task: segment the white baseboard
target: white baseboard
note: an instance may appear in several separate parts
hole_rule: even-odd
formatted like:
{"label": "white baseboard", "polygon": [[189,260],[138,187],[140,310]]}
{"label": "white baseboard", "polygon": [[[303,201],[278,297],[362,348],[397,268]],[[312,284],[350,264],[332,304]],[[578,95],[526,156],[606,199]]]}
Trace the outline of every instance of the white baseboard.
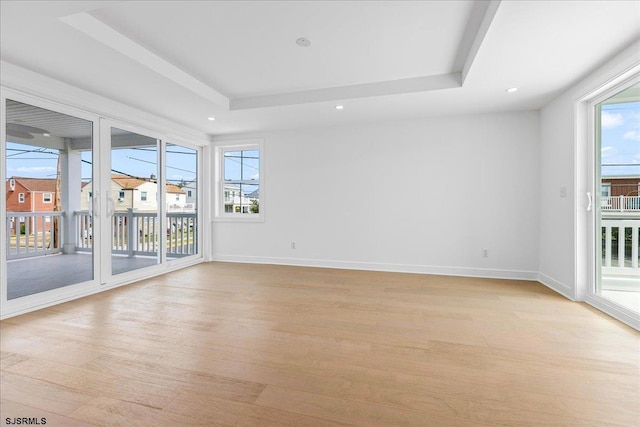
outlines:
{"label": "white baseboard", "polygon": [[569,299],[575,302],[576,297],[574,288],[558,281],[542,273],[538,273],[537,281],[538,281],[549,288],[559,293]]}
{"label": "white baseboard", "polygon": [[589,294],[585,299],[586,303],[637,330],[640,331],[640,316],[639,314],[625,307],[611,302],[605,298],[594,294]]}
{"label": "white baseboard", "polygon": [[534,281],[538,280],[538,273],[530,271],[457,267],[378,263],[345,261],[291,258],[244,256],[217,254],[212,257],[213,261],[241,263],[282,265],[312,267],[376,271],[440,275],[487,278],[521,280]]}

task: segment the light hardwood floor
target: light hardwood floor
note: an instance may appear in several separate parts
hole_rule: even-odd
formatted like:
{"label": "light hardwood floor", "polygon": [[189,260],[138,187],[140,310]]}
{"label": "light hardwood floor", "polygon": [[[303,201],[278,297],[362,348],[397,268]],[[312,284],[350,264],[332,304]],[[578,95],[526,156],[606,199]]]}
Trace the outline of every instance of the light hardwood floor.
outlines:
{"label": "light hardwood floor", "polygon": [[436,426],[499,425],[528,426],[558,425],[577,426],[640,425],[640,334],[584,304],[571,302],[534,282],[274,266],[208,263],[1,322],[1,425],[7,417],[46,417],[48,426],[191,426]]}

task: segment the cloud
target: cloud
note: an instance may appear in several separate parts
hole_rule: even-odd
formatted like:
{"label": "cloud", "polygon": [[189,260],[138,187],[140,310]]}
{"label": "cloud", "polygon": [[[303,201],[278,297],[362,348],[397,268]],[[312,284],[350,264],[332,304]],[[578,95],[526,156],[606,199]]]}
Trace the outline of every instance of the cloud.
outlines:
{"label": "cloud", "polygon": [[614,147],[610,146],[606,146],[601,148],[601,156],[604,157],[609,157],[616,154],[617,153],[617,149]]}
{"label": "cloud", "polygon": [[640,142],[640,132],[636,130],[633,130],[626,132],[623,136],[624,139],[628,139]]}
{"label": "cloud", "polygon": [[624,122],[623,116],[619,113],[612,114],[604,110],[601,115],[601,127],[604,129],[609,129],[621,126]]}

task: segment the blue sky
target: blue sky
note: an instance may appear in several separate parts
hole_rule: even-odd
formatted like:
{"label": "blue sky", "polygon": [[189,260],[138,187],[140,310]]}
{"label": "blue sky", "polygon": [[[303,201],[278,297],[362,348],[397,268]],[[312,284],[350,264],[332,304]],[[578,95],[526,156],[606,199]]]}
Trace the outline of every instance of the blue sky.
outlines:
{"label": "blue sky", "polygon": [[[601,159],[603,176],[622,175],[640,175],[640,102],[631,102],[627,103],[602,105],[601,122]],[[614,164],[626,166],[606,166]]]}
{"label": "blue sky", "polygon": [[[55,178],[57,167],[57,150],[18,144],[11,142],[7,142],[7,178],[13,176],[45,178]],[[158,176],[157,163],[157,151],[155,147],[135,148],[112,150],[112,173],[122,173],[138,177],[147,178],[152,174]],[[166,154],[167,174],[166,179],[172,183],[188,182],[196,179],[197,163],[196,151],[192,149],[174,145],[168,145]],[[90,150],[82,153],[82,181],[91,181],[92,173],[92,158]]]}

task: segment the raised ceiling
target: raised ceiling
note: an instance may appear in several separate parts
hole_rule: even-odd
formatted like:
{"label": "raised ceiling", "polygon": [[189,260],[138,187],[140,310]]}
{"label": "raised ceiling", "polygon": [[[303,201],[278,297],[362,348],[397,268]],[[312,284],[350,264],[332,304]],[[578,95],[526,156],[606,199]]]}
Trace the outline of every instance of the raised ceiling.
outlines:
{"label": "raised ceiling", "polygon": [[[0,50],[1,60],[32,70],[210,134],[222,134],[393,120],[439,115],[538,109],[562,90],[640,37],[640,3],[635,1],[407,1],[206,1],[117,1],[36,2],[2,1],[0,5]],[[312,41],[309,47],[299,47],[295,41],[302,36]],[[520,91],[507,95],[505,88],[517,86]],[[341,112],[333,108],[337,103],[346,106]]]}

